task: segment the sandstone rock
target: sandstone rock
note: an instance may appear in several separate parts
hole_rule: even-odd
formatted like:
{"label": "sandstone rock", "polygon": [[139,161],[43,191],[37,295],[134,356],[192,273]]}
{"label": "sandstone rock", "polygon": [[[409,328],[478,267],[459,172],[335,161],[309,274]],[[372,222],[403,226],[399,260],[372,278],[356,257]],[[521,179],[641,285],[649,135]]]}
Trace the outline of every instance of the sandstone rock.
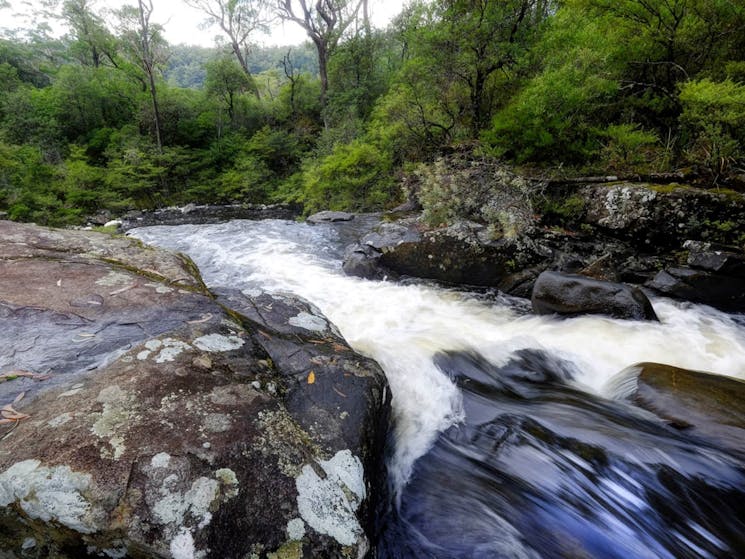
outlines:
{"label": "sandstone rock", "polygon": [[613,317],[642,320],[658,320],[649,300],[639,289],[618,283],[597,280],[583,276],[550,271],[546,271],[539,276],[535,283],[531,298],[534,311],[539,314],[550,314],[555,313],[567,315],[592,314],[606,314]]}
{"label": "sandstone rock", "polygon": [[734,378],[655,363],[643,363],[624,369],[613,382],[626,388],[624,396],[641,407],[657,415],[678,429],[683,429],[713,440],[739,452],[745,452],[745,382]]}
{"label": "sandstone rock", "polygon": [[350,221],[354,219],[354,214],[337,211],[321,211],[307,217],[305,221],[311,224],[326,223],[332,223],[342,221]]}
{"label": "sandstone rock", "polygon": [[[290,299],[222,297],[218,303],[206,289],[188,258],[144,246],[131,239],[2,222],[0,226],[0,317],[4,340],[0,353],[0,405],[12,405],[17,419],[0,424],[0,550],[14,557],[129,557],[217,558],[238,557],[362,557],[369,548],[370,514],[380,487],[382,445],[387,425],[389,392],[383,374],[374,362],[354,354],[326,320],[307,304]],[[225,306],[234,301],[238,312]]]}

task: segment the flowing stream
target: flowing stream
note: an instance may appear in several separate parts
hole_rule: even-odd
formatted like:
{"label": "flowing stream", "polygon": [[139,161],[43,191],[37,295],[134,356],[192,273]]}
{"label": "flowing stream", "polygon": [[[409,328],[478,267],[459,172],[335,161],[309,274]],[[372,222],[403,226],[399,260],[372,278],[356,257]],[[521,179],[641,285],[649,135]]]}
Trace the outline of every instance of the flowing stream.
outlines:
{"label": "flowing stream", "polygon": [[393,393],[394,443],[389,462],[393,499],[379,520],[378,557],[402,558],[509,557],[745,557],[745,454],[677,431],[650,414],[616,399],[618,387],[611,379],[630,364],[651,361],[745,378],[745,319],[708,308],[661,299],[652,301],[660,323],[615,320],[596,316],[567,319],[531,315],[525,301],[496,294],[447,289],[422,282],[402,283],[346,277],[340,268],[344,247],[372,222],[363,218],[349,224],[312,226],[286,221],[234,221],[222,224],[140,228],[129,233],[146,242],[185,252],[198,264],[208,285],[237,287],[246,291],[292,292],[312,302],[324,312],[356,350],[377,360],[386,373]]}

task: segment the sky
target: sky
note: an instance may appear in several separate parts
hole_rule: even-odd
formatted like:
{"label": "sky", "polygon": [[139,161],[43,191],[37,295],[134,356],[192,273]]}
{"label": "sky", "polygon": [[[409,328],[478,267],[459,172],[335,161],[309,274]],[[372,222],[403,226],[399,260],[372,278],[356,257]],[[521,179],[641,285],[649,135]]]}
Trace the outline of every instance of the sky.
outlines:
{"label": "sky", "polygon": [[[193,44],[209,47],[215,44],[214,37],[220,33],[216,27],[205,29],[199,27],[206,17],[201,12],[187,5],[181,0],[153,0],[154,8],[151,20],[164,26],[166,39],[172,44]],[[256,36],[256,42],[265,45],[291,45],[301,43],[307,39],[304,31],[298,25],[291,22],[276,22],[269,36]],[[27,27],[32,19],[23,17],[35,3],[28,0],[8,0],[11,8],[0,8],[0,28]],[[374,26],[382,28],[396,15],[402,10],[403,0],[369,0],[372,21]],[[97,0],[92,4],[97,12],[104,8],[115,8],[127,3],[135,4],[137,0]],[[64,29],[56,25],[52,27],[56,35],[64,33]]]}

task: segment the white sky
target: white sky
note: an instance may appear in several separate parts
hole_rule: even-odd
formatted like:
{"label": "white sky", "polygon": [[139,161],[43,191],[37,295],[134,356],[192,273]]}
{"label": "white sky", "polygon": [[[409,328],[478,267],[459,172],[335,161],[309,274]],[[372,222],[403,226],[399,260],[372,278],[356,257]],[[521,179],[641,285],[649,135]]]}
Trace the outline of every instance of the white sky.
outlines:
{"label": "white sky", "polygon": [[[164,26],[166,39],[172,44],[184,43],[205,46],[214,46],[214,37],[220,33],[218,29],[214,27],[202,30],[198,25],[206,18],[201,12],[188,6],[181,0],[153,0],[154,8],[152,20]],[[265,45],[290,45],[302,43],[307,38],[302,28],[291,22],[276,22],[269,36],[257,36],[256,41]],[[34,20],[23,16],[30,12],[35,3],[28,0],[10,0],[10,8],[0,8],[0,28],[28,27],[34,25]],[[385,27],[390,20],[402,10],[404,0],[369,0],[369,4],[373,25],[380,28]],[[136,4],[131,0],[98,0],[92,4],[96,13],[107,7],[118,7],[124,4]],[[64,30],[54,25],[55,32],[62,34]]]}

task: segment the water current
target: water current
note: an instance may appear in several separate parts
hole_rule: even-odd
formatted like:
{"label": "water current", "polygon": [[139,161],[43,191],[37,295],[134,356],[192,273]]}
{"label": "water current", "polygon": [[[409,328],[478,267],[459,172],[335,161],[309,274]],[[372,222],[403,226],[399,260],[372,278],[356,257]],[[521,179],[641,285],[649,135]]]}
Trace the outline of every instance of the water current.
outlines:
{"label": "water current", "polygon": [[341,225],[309,225],[287,221],[234,221],[222,224],[145,227],[130,232],[146,242],[185,252],[197,262],[208,285],[237,287],[249,294],[260,291],[292,293],[311,301],[324,312],[356,350],[377,360],[387,374],[393,395],[394,423],[392,451],[388,463],[393,498],[378,520],[377,556],[381,558],[589,558],[745,557],[745,448],[730,448],[670,427],[658,418],[619,399],[617,374],[632,364],[650,361],[745,379],[745,319],[705,307],[663,299],[652,300],[660,323],[616,320],[598,316],[564,319],[531,315],[528,302],[492,292],[468,292],[421,282],[372,281],[345,276],[341,268],[344,247],[372,225],[372,217]]}

